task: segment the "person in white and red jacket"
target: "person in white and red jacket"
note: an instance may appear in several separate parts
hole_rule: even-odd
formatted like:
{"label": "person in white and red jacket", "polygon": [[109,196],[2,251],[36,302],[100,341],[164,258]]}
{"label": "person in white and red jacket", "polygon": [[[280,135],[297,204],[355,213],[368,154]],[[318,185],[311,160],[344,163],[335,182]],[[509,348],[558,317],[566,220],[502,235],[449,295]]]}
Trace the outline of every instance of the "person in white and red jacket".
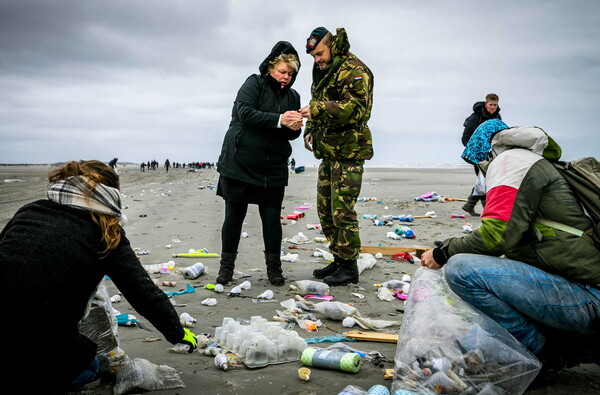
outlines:
{"label": "person in white and red jacket", "polygon": [[583,362],[600,362],[598,335],[600,320],[600,252],[590,241],[571,233],[551,228],[538,222],[542,218],[584,231],[592,226],[591,220],[586,216],[566,181],[550,161],[559,159],[561,150],[554,140],[539,127],[510,127],[495,118],[481,124],[470,139],[463,154],[465,160],[480,167],[485,174],[487,185],[487,203],[482,214],[482,224],[475,232],[461,237],[447,239],[439,246],[422,254],[422,265],[434,269],[444,267],[445,277],[452,290],[462,298],[499,323],[544,363],[547,368],[558,368]]}

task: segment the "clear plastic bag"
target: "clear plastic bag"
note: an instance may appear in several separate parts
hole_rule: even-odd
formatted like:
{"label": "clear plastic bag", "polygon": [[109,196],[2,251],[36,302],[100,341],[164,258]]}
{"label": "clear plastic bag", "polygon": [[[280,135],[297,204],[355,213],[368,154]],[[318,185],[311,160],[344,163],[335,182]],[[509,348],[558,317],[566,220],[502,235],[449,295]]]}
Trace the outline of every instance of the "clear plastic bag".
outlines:
{"label": "clear plastic bag", "polygon": [[503,327],[465,302],[450,290],[443,276],[443,270],[435,270],[421,268],[416,271],[412,280],[404,317],[397,346],[392,393],[402,390],[413,391],[424,394],[435,394],[442,390],[448,393],[479,394],[519,394],[524,392],[541,368],[541,363],[517,340]]}
{"label": "clear plastic bag", "polygon": [[115,311],[112,306],[107,288],[103,279],[99,284],[95,293],[92,297],[85,317],[79,324],[79,332],[95,342],[98,346],[97,355],[108,354],[116,350],[119,346],[118,335],[118,327],[115,315]]}
{"label": "clear plastic bag", "polygon": [[359,260],[357,261],[357,265],[359,273],[360,274],[365,270],[373,268],[376,263],[377,263],[377,259],[371,254],[367,253],[363,253],[359,255]]}
{"label": "clear plastic bag", "polygon": [[144,390],[148,391],[186,387],[175,369],[166,365],[156,365],[144,359],[137,358],[128,361],[117,371],[116,378],[116,383],[113,389],[115,395],[125,394],[134,389]]}
{"label": "clear plastic bag", "polygon": [[352,317],[358,325],[365,329],[380,330],[392,326],[401,324],[396,321],[378,320],[365,317],[362,317],[359,311],[354,307],[342,302],[323,302],[315,304],[316,310],[326,316],[327,318],[338,321],[342,321],[347,317]]}
{"label": "clear plastic bag", "polygon": [[315,304],[316,310],[328,317],[327,318],[338,321],[342,321],[345,317],[354,316],[358,314],[358,310],[352,306],[348,304],[339,302],[323,302]]}

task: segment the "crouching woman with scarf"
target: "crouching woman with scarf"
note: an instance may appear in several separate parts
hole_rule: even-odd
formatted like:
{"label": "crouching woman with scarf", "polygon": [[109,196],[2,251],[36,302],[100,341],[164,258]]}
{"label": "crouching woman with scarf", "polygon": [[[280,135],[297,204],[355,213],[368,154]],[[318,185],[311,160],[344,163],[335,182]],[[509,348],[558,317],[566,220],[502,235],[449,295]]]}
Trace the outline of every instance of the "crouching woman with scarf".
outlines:
{"label": "crouching woman with scarf", "polygon": [[68,163],[50,173],[48,199],[35,201],[20,208],[0,234],[0,301],[4,318],[0,340],[5,358],[2,385],[48,391],[69,389],[93,380],[98,368],[96,355],[97,345],[78,332],[78,324],[84,316],[89,301],[103,277],[108,275],[136,311],[150,321],[172,344],[183,343],[191,345],[190,350],[195,349],[197,342],[195,335],[181,325],[177,314],[164,292],[156,286],[135,255],[121,225],[122,219],[118,175],[107,165],[99,161],[92,160]]}

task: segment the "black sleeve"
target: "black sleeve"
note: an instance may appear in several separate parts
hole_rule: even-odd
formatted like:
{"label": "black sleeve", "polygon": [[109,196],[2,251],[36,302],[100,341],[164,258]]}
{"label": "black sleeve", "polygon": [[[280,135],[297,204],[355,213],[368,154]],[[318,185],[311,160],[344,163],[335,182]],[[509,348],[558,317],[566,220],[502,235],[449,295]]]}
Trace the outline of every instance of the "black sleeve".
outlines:
{"label": "black sleeve", "polygon": [[463,125],[464,127],[463,135],[462,136],[462,140],[463,146],[466,146],[470,138],[476,129],[479,124],[479,116],[475,113],[474,113],[466,119]]}
{"label": "black sleeve", "polygon": [[441,266],[445,265],[447,262],[449,258],[448,257],[447,248],[441,247],[437,247],[433,249],[433,257],[437,264]]}
{"label": "black sleeve", "polygon": [[239,118],[245,126],[253,126],[263,128],[277,128],[279,118],[280,114],[273,112],[267,112],[258,110],[258,105],[263,87],[261,84],[260,76],[256,75],[253,75],[247,78],[247,79],[239,90],[236,99],[236,108]]}
{"label": "black sleeve", "polygon": [[117,249],[113,250],[106,259],[110,259],[107,273],[116,286],[136,311],[151,322],[153,326],[159,330],[171,344],[175,344],[183,339],[184,332],[177,313],[164,292],[156,286],[137,258],[123,230],[121,241]]}

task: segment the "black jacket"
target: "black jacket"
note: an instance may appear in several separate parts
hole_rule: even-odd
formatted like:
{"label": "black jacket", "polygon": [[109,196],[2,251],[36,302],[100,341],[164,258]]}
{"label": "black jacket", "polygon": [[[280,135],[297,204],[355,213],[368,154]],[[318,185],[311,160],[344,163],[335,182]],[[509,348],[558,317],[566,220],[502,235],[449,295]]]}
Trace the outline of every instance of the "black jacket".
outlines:
{"label": "black jacket", "polygon": [[[172,344],[182,340],[184,333],[177,314],[164,292],[157,287],[140,263],[123,231],[119,246],[102,257],[96,252],[104,249],[99,228],[92,220],[90,212],[57,204],[48,200],[38,200],[19,209],[0,234],[0,298],[4,319],[0,330],[2,349],[11,357],[2,372],[12,379],[4,379],[29,389],[38,385],[46,389],[59,387],[75,378],[96,355],[96,344],[78,332],[78,323],[83,317],[87,305],[99,282],[107,275],[137,312],[148,319]],[[17,381],[24,377],[30,381]]]}
{"label": "black jacket", "polygon": [[287,186],[288,178],[287,163],[292,151],[289,141],[297,138],[301,132],[292,130],[284,126],[277,128],[280,115],[287,111],[300,109],[300,95],[291,88],[296,78],[296,73],[290,83],[281,90],[279,85],[268,73],[268,62],[282,53],[299,55],[289,42],[280,41],[273,48],[271,52],[259,67],[260,75],[255,74],[248,77],[238,92],[234,103],[230,125],[225,136],[217,166],[217,169],[222,176],[264,187],[279,186]]}
{"label": "black jacket", "polygon": [[478,101],[473,106],[473,113],[465,120],[463,125],[464,129],[462,139],[463,146],[466,146],[470,138],[478,126],[482,123],[488,120],[497,118],[498,119],[502,119],[500,113],[500,106],[494,114],[490,114],[485,108],[485,101]]}

